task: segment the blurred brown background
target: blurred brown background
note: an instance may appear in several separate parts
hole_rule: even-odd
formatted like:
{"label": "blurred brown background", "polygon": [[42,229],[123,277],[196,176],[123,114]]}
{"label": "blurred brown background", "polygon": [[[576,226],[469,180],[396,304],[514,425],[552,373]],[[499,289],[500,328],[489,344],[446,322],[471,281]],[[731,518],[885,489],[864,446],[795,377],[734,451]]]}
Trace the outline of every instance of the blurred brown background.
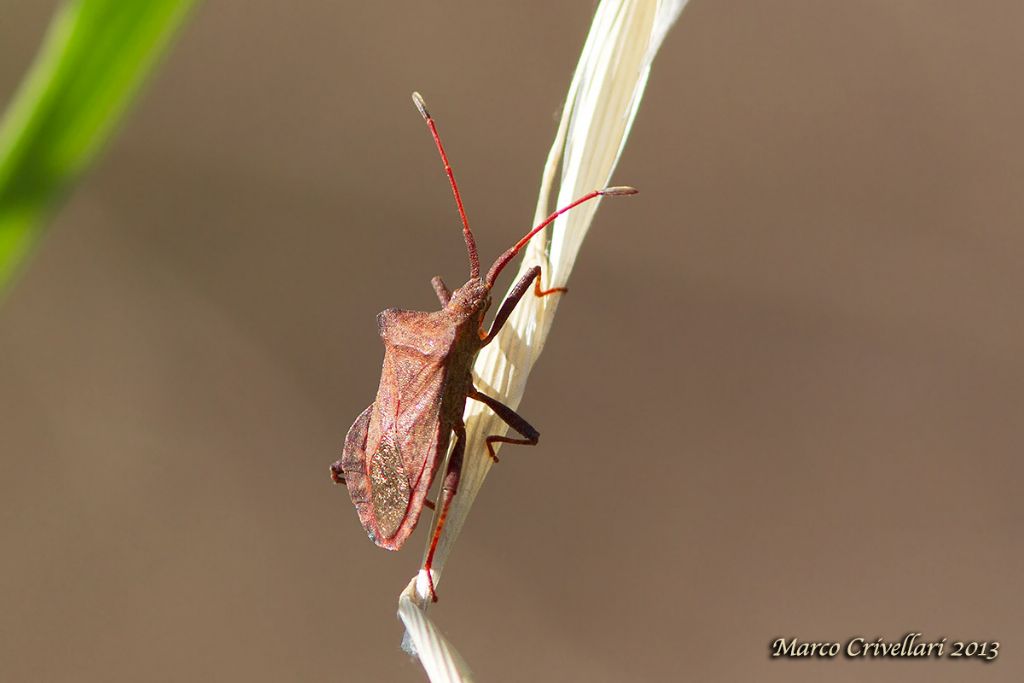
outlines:
{"label": "blurred brown background", "polygon": [[[1022,473],[1024,182],[1021,2],[693,0],[663,48],[615,181],[642,188],[636,199],[605,203],[575,270],[570,293],[520,411],[544,433],[540,448],[505,450],[448,565],[434,617],[483,681],[1012,681],[1022,677],[1024,573]],[[397,594],[418,566],[426,524],[403,553],[386,553],[367,541],[344,490],[331,486],[326,473],[352,420],[373,398],[382,354],[373,316],[384,307],[433,308],[429,277],[465,278],[465,253],[444,175],[408,93],[423,91],[445,137],[486,262],[528,228],[543,160],[593,9],[592,3],[285,3],[232,0],[202,4],[113,145],[54,221],[49,237],[0,311],[0,542],[0,679],[7,681],[420,681],[422,670],[398,650]],[[998,661],[777,661],[767,657],[771,639],[901,638],[908,630],[939,638],[1003,641]],[[6,102],[35,50],[55,2],[0,2],[0,94]]]}

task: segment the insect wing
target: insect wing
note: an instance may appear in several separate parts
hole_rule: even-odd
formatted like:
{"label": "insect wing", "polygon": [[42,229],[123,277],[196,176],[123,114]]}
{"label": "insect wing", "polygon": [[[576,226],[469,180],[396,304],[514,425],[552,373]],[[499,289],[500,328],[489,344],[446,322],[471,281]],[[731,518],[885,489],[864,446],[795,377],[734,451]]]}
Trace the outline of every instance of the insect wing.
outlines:
{"label": "insect wing", "polygon": [[445,362],[453,334],[435,314],[390,309],[379,316],[378,322],[386,350],[378,392],[369,421],[364,460],[373,530],[367,525],[367,530],[379,546],[398,550],[415,527],[428,489],[450,439],[450,428],[441,411],[446,379]]}

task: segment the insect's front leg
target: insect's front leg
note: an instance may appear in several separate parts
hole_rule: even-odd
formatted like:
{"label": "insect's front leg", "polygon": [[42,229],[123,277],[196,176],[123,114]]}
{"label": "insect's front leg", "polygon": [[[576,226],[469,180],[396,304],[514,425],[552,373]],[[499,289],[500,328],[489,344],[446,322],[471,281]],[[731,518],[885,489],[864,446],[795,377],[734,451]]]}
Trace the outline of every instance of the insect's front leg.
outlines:
{"label": "insect's front leg", "polygon": [[447,306],[447,305],[451,298],[451,292],[440,276],[436,276],[430,281],[442,306]]}
{"label": "insect's front leg", "polygon": [[532,281],[535,295],[541,297],[560,292],[564,293],[569,290],[564,287],[556,287],[548,289],[542,289],[540,280],[541,272],[541,266],[534,266],[518,281],[499,309],[489,331],[483,339],[483,345],[490,343],[499,332],[518,303],[528,290]]}
{"label": "insect's front leg", "polygon": [[520,439],[496,435],[487,436],[485,440],[489,455],[494,462],[499,462],[492,444],[496,442],[523,445],[538,445],[540,433],[523,418],[511,408],[491,397],[484,394],[473,388],[467,395],[475,400],[482,402],[490,408],[509,426],[524,437]]}
{"label": "insect's front leg", "polygon": [[440,494],[440,513],[423,568],[426,572],[432,601],[436,602],[438,598],[435,590],[432,573],[433,558],[444,526],[446,521],[451,503],[458,490],[462,467],[465,448],[466,432],[464,423],[460,423],[452,428],[456,439],[446,470]]}

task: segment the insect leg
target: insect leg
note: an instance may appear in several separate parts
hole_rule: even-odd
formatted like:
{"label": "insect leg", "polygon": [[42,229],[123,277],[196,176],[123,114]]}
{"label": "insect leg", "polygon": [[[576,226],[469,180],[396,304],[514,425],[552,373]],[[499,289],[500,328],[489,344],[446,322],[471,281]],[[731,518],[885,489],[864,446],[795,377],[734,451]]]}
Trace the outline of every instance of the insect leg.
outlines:
{"label": "insect leg", "polygon": [[490,343],[498,333],[516,306],[529,288],[532,280],[535,295],[540,297],[559,292],[565,293],[569,290],[564,287],[556,287],[545,290],[541,288],[540,280],[541,272],[541,266],[534,266],[518,281],[499,309],[492,323],[490,331],[483,338],[483,345]]}
{"label": "insect leg", "polygon": [[440,276],[436,276],[430,281],[442,306],[447,306],[448,303],[451,297],[451,292]]}
{"label": "insect leg", "polygon": [[441,511],[434,532],[427,557],[423,567],[426,572],[430,589],[432,601],[436,602],[437,598],[431,570],[434,556],[448,513],[453,498],[457,492],[462,468],[466,436],[465,425],[460,423],[452,428],[456,437],[456,441],[449,459],[442,485],[439,502]]}
{"label": "insect leg", "polygon": [[482,402],[490,408],[509,426],[524,437],[520,439],[496,435],[487,436],[485,440],[488,452],[494,462],[499,462],[494,450],[493,443],[497,442],[521,445],[536,445],[539,441],[539,432],[523,418],[511,408],[491,397],[484,394],[473,388],[467,395],[475,400]]}

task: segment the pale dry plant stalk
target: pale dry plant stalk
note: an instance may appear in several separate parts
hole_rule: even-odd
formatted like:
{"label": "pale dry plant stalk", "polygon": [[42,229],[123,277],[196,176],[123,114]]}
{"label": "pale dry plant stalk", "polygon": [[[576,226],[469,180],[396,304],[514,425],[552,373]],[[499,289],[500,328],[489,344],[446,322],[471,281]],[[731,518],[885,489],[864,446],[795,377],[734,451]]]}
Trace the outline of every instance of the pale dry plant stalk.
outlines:
{"label": "pale dry plant stalk", "polygon": [[[655,53],[688,0],[601,0],[570,86],[559,127],[544,169],[535,216],[536,224],[549,215],[554,206],[564,206],[593,190],[608,186],[640,104]],[[482,391],[515,409],[522,399],[528,375],[541,352],[561,296],[536,297],[528,295],[521,300],[495,341],[480,352],[474,367],[474,382]],[[507,433],[507,425],[480,402],[468,401],[464,416],[468,436],[460,482],[433,559],[433,582],[438,585],[447,558],[492,464],[483,441],[487,435]],[[418,655],[432,682],[471,680],[467,666],[424,613],[431,596],[425,572],[421,570],[399,597],[399,615],[407,628],[406,648]],[[595,199],[563,215],[528,244],[514,283],[533,266],[541,265],[545,288],[566,285],[579,249],[601,200]]]}

